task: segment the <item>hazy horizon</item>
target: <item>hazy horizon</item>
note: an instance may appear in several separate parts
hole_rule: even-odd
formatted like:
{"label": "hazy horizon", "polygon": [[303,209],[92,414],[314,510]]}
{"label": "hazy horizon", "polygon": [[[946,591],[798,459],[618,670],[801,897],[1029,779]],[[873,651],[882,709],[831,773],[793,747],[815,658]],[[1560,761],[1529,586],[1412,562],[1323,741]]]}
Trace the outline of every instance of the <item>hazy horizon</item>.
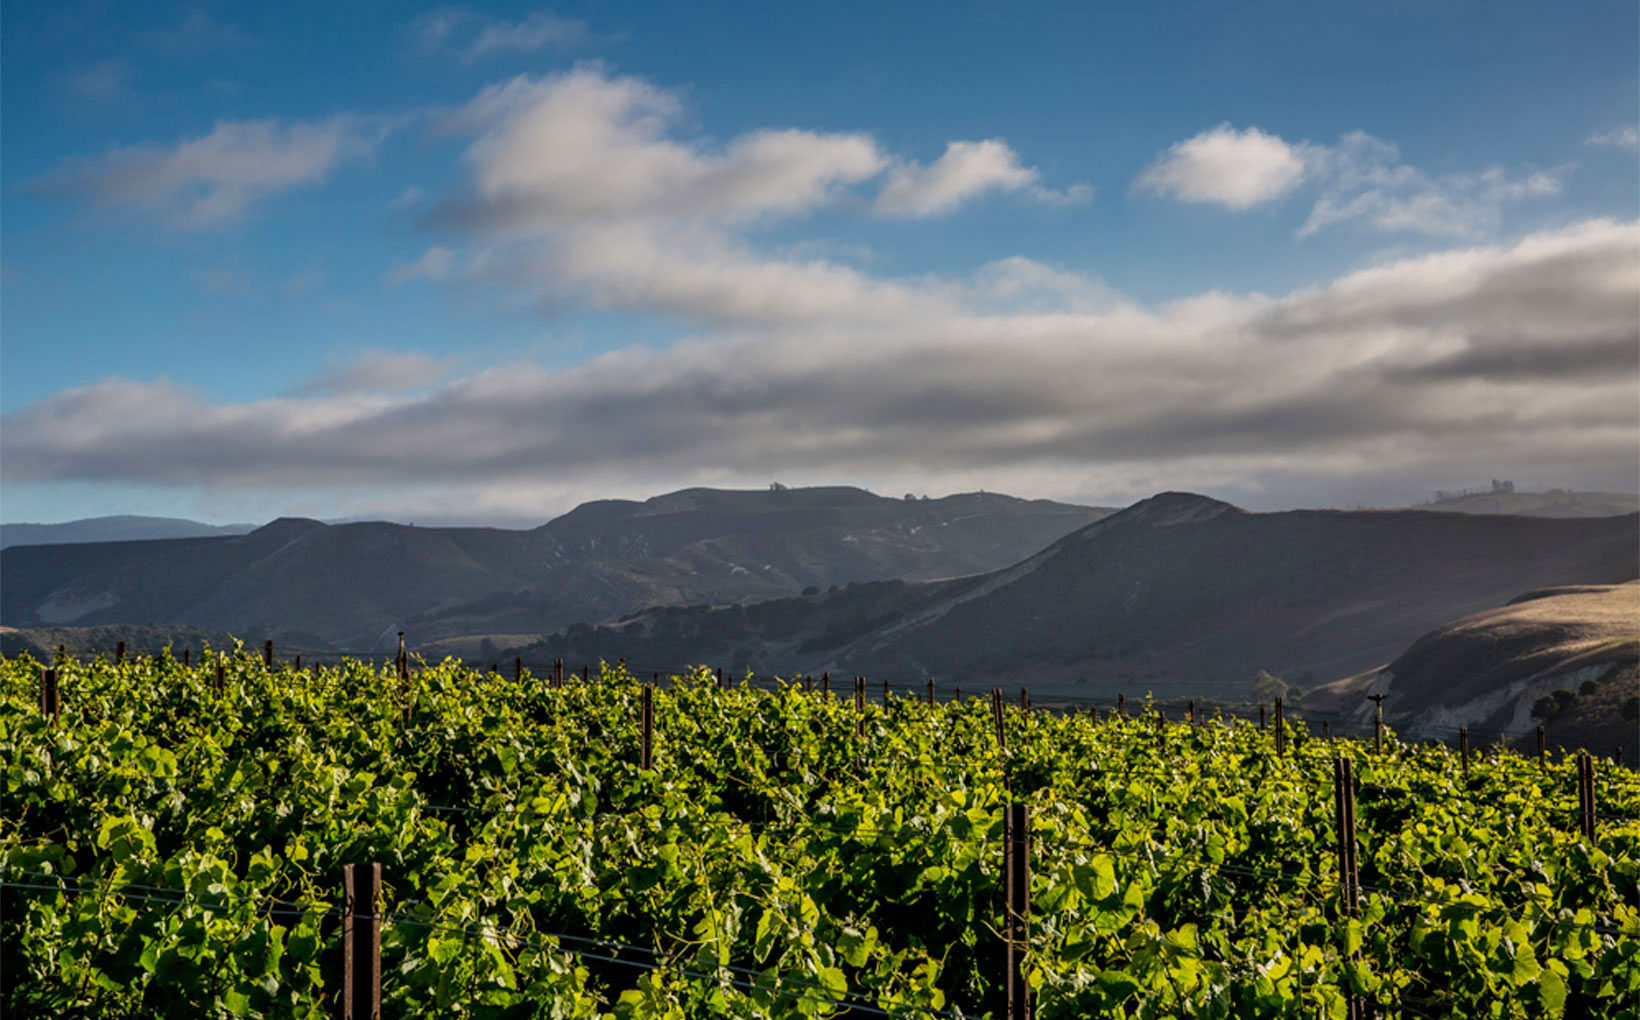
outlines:
{"label": "hazy horizon", "polygon": [[[118,513],[87,515],[51,521],[0,519],[0,525],[49,527],[126,516],[160,519],[171,519],[215,527],[259,527],[280,517],[307,517],[331,525],[376,522],[433,527],[485,527],[505,529],[528,529],[538,527],[571,511],[582,504],[576,504],[542,517],[521,517],[441,515],[385,514],[378,516],[339,516],[319,514],[278,514],[254,520],[211,520],[184,516]],[[1358,501],[1354,504],[1245,505],[1212,493],[1193,490],[1165,490],[1184,491],[1229,503],[1252,512],[1277,512],[1308,509],[1413,509],[1436,502],[1436,491],[1431,491],[1422,498],[1404,502],[1377,502]],[[906,495],[933,500],[985,492],[1029,500],[1052,498],[997,490],[969,490],[962,492],[885,493],[843,483],[822,484],[812,486],[794,485],[791,489],[836,487],[857,488],[888,499],[903,499]],[[1555,491],[1583,493],[1640,494],[1613,490],[1573,487],[1566,489],[1534,488],[1517,485],[1514,491],[1522,495],[1543,494]],[[1490,482],[1440,490],[1449,496],[1488,494]],[[637,496],[611,496],[604,499],[640,502],[670,494],[664,491]],[[1125,508],[1159,493],[1120,503],[1082,503],[1078,505]],[[736,488],[705,486],[723,491],[755,492],[766,491],[767,487]]]}

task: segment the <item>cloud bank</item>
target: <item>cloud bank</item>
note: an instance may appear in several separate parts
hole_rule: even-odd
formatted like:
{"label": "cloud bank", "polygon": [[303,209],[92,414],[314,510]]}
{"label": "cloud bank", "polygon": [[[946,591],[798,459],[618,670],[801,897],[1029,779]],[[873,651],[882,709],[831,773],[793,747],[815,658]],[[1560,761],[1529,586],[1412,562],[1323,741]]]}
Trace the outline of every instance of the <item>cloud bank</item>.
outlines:
{"label": "cloud bank", "polygon": [[1501,246],[1475,246],[1386,263],[1283,297],[1213,293],[1150,308],[1120,299],[1087,277],[1020,259],[991,265],[969,279],[896,284],[907,314],[720,329],[664,350],[622,349],[556,372],[527,364],[500,366],[409,396],[331,382],[304,396],[225,405],[165,382],[116,379],[62,392],[4,416],[0,457],[6,483],[87,480],[185,486],[241,486],[286,493],[391,487],[475,506],[537,498],[545,512],[571,490],[657,491],[671,484],[813,478],[887,478],[915,488],[1010,487],[1031,493],[1137,495],[1165,486],[1297,489],[1321,479],[1369,474],[1380,484],[1477,477],[1601,477],[1633,482],[1640,455],[1640,413],[1633,382],[1640,369],[1640,227],[1596,219]]}

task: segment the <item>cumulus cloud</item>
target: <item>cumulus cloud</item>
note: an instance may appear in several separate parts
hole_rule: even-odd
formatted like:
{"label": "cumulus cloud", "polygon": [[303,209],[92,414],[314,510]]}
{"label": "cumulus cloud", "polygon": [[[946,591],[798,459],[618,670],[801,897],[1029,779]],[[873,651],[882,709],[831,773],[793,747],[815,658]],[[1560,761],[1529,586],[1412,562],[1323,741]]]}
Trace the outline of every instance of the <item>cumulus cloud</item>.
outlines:
{"label": "cumulus cloud", "polygon": [[1253,126],[1241,132],[1226,123],[1175,144],[1156,158],[1137,178],[1134,188],[1190,202],[1213,202],[1238,211],[1278,198],[1296,188],[1306,176],[1305,151]]}
{"label": "cumulus cloud", "polygon": [[1063,192],[1043,188],[1039,183],[1040,175],[1036,169],[1022,165],[1017,154],[1000,138],[976,142],[952,141],[939,160],[928,166],[909,163],[896,167],[874,203],[879,211],[893,215],[923,217],[948,212],[966,200],[989,190],[1022,191],[1039,200],[1054,202],[1088,201],[1093,192],[1087,185],[1077,185]]}
{"label": "cumulus cloud", "polygon": [[858,134],[828,134],[797,130],[754,131],[735,138],[719,151],[671,136],[682,109],[675,95],[633,77],[609,77],[596,67],[584,67],[544,79],[525,76],[489,88],[444,122],[445,129],[478,134],[467,156],[475,187],[466,200],[446,207],[445,222],[510,234],[549,232],[570,225],[617,221],[729,221],[807,211],[835,196],[837,187],[876,176],[887,162],[871,138]]}
{"label": "cumulus cloud", "polygon": [[1414,232],[1440,236],[1477,237],[1497,229],[1505,204],[1559,193],[1570,167],[1510,172],[1495,166],[1476,172],[1433,175],[1401,161],[1396,145],[1361,131],[1345,134],[1336,146],[1289,142],[1253,127],[1241,131],[1224,124],[1170,147],[1138,176],[1133,189],[1193,202],[1213,202],[1239,211],[1286,196],[1304,185],[1314,185],[1320,192],[1298,234],[1302,239],[1332,225],[1355,221],[1384,232]]}
{"label": "cumulus cloud", "polygon": [[1640,150],[1640,130],[1631,125],[1614,128],[1608,131],[1593,133],[1584,143],[1590,146],[1615,148],[1633,151]]}
{"label": "cumulus cloud", "polygon": [[68,159],[29,185],[36,190],[88,201],[98,208],[131,210],[151,214],[178,228],[207,228],[240,218],[253,203],[290,190],[323,182],[338,164],[370,155],[391,127],[381,119],[339,116],[322,121],[284,122],[275,120],[218,122],[210,133],[169,145],[145,144],[116,149],[101,156]]}
{"label": "cumulus cloud", "polygon": [[302,395],[340,395],[370,393],[390,393],[417,389],[435,383],[449,375],[455,368],[458,360],[454,357],[437,358],[421,352],[401,352],[381,350],[366,350],[344,364],[316,373],[299,386],[295,392]]}
{"label": "cumulus cloud", "polygon": [[[1640,285],[1640,225],[1599,220],[1529,236],[1514,244],[1467,247],[1379,265],[1285,297],[1212,293],[1153,307],[1122,300],[1062,269],[1006,261],[970,279],[903,287],[938,311],[914,321],[792,324],[711,332],[663,350],[625,348],[562,370],[511,364],[447,382],[423,394],[385,394],[332,385],[325,393],[238,404],[217,403],[163,381],[112,380],[66,391],[8,413],[0,422],[0,463],[6,483],[105,479],[163,485],[247,485],[298,493],[318,487],[439,487],[450,500],[514,485],[604,486],[604,491],[653,491],[670,482],[765,482],[770,478],[885,479],[897,490],[971,484],[1063,495],[1067,489],[1302,487],[1317,478],[1370,475],[1377,484],[1494,475],[1570,482],[1596,476],[1632,485],[1640,455],[1640,411],[1632,394],[1640,353],[1633,297]],[[1025,293],[1032,299],[1013,311],[969,303]]]}
{"label": "cumulus cloud", "polygon": [[798,248],[761,252],[752,237],[761,227],[830,206],[872,207],[858,190],[888,172],[876,209],[912,215],[938,212],[987,189],[1008,189],[1049,201],[1075,200],[1081,191],[1052,192],[1001,140],[952,143],[941,160],[926,168],[895,159],[869,135],[789,129],[754,130],[713,144],[680,132],[683,108],[676,94],[630,76],[612,76],[594,65],[547,77],[521,76],[491,87],[439,121],[440,130],[473,137],[466,156],[471,186],[440,204],[429,222],[481,240],[484,247],[472,260],[472,277],[531,292],[542,308],[556,309],[578,300],[609,308],[633,308],[722,325],[909,320],[955,306],[954,289],[918,281],[874,278],[845,263]]}
{"label": "cumulus cloud", "polygon": [[547,11],[535,11],[516,21],[495,20],[465,9],[445,8],[425,13],[412,22],[411,30],[423,48],[432,51],[453,51],[469,62],[488,56],[507,53],[531,53],[547,48],[565,48],[581,44],[587,39],[587,27],[585,21],[561,18]]}

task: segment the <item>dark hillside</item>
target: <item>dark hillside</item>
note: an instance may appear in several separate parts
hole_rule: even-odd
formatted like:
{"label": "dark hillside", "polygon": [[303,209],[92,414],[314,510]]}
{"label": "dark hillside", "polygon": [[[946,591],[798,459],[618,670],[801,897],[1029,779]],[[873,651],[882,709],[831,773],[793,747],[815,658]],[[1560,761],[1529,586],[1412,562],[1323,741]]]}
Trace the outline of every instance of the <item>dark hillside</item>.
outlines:
{"label": "dark hillside", "polygon": [[537,529],[423,528],[377,522],[327,526],[319,521],[281,519],[241,537],[13,548],[0,555],[0,623],[13,626],[128,624],[184,625],[272,635],[307,646],[372,650],[404,628],[422,642],[468,635],[544,634],[581,622],[603,621],[652,606],[755,601],[800,594],[805,588],[893,578],[928,579],[992,570],[1016,561],[1109,511],[989,494],[966,494],[934,500],[890,499],[847,487],[747,492],[690,489],[648,500],[591,502]]}
{"label": "dark hillside", "polygon": [[576,661],[618,656],[659,663],[749,664],[761,670],[938,679],[977,686],[1028,682],[1048,689],[1066,684],[1084,692],[1244,697],[1250,679],[1262,669],[1309,687],[1387,662],[1429,629],[1541,585],[1621,582],[1640,576],[1640,517],[1570,520],[1400,511],[1306,511],[1254,514],[1202,496],[1167,492],[1081,529],[1010,568],[942,583],[849,590],[728,609],[705,606],[642,614],[615,627],[575,629],[529,651]]}

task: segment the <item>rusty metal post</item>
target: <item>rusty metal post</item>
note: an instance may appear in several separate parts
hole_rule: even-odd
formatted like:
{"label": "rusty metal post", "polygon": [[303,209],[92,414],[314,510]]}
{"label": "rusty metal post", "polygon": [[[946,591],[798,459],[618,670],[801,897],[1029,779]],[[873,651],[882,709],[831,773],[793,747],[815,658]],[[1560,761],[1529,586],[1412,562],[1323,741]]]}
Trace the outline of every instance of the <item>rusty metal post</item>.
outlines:
{"label": "rusty metal post", "polygon": [[1274,720],[1276,733],[1275,737],[1276,751],[1278,756],[1286,754],[1286,733],[1284,713],[1284,699],[1279,697],[1275,699]]}
{"label": "rusty metal post", "polygon": [[1262,702],[1259,706],[1259,729],[1262,733],[1267,728],[1266,713],[1266,706]]}
{"label": "rusty metal post", "polygon": [[885,705],[888,703],[891,691],[890,686],[890,682],[886,677],[882,682],[882,700]]}
{"label": "rusty metal post", "polygon": [[821,696],[829,698],[830,694],[830,686],[829,671],[823,672],[821,680]]}
{"label": "rusty metal post", "polygon": [[343,963],[341,1020],[379,1020],[381,1013],[381,916],[378,908],[381,883],[381,864],[374,863],[362,865],[344,864]]}
{"label": "rusty metal post", "polygon": [[185,668],[191,668],[191,649],[183,649],[182,664]]}
{"label": "rusty metal post", "polygon": [[1006,976],[1007,1014],[1010,1020],[1030,1020],[1033,1015],[1030,986],[1025,968],[1025,958],[1029,940],[1030,894],[1030,848],[1028,810],[1025,804],[1009,804],[1006,810],[1005,820],[1006,926]]}
{"label": "rusty metal post", "polygon": [[993,688],[992,697],[992,710],[997,747],[1000,752],[1006,752],[1006,741],[1005,718],[1000,688]]}
{"label": "rusty metal post", "polygon": [[935,704],[935,680],[931,677],[926,678],[926,694],[927,704],[931,706]]}
{"label": "rusty metal post", "polygon": [[1460,752],[1462,764],[1462,773],[1467,781],[1469,773],[1469,748],[1468,731],[1467,727],[1460,727],[1459,734]]}
{"label": "rusty metal post", "polygon": [[523,665],[521,657],[515,657],[514,668],[514,678],[515,682],[521,682],[523,675]]}
{"label": "rusty metal post", "polygon": [[1330,722],[1326,720],[1323,720],[1322,725],[1322,738],[1325,740],[1330,740]]}
{"label": "rusty metal post", "polygon": [[1022,712],[1028,715],[1031,710],[1031,705],[1028,690],[1025,686],[1021,686],[1020,691],[1020,702]]}
{"label": "rusty metal post", "polygon": [[116,647],[116,654],[115,658],[116,664],[123,664],[126,650],[124,641],[118,641]]}
{"label": "rusty metal post", "polygon": [[1188,700],[1187,705],[1187,718],[1190,725],[1195,726],[1197,721],[1195,707],[1195,701],[1193,698]]}
{"label": "rusty metal post", "polygon": [[218,700],[223,697],[225,685],[225,671],[222,657],[219,653],[214,664],[213,693]]}
{"label": "rusty metal post", "polygon": [[1117,699],[1116,714],[1119,716],[1125,716],[1125,693],[1119,693]]}
{"label": "rusty metal post", "polygon": [[274,642],[269,638],[264,644],[263,662],[265,669],[272,670],[274,663]]}

